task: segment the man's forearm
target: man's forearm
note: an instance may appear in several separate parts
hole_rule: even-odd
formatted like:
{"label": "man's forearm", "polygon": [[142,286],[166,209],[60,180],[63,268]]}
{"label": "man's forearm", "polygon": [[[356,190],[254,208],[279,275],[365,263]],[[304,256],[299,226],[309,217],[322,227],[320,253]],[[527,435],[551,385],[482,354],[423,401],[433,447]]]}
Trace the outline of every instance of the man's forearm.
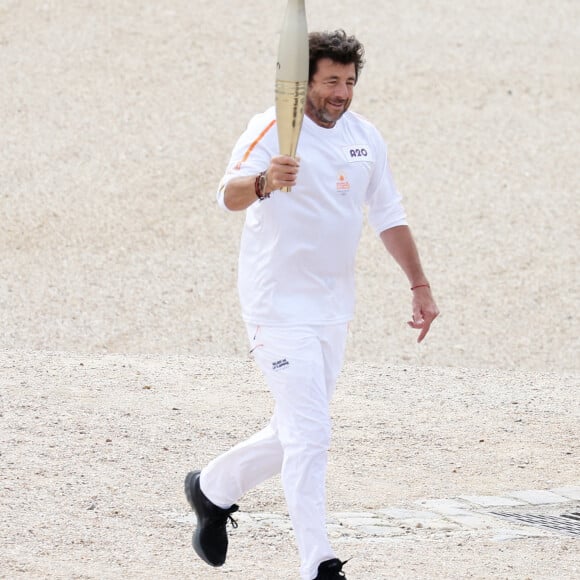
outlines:
{"label": "man's forearm", "polygon": [[[231,179],[225,187],[224,196],[224,203],[227,208],[232,211],[244,210],[254,203],[261,197],[267,198],[274,191],[284,188],[290,188],[296,185],[296,180],[299,167],[299,160],[288,156],[276,156],[271,159],[270,164],[266,171],[259,175],[249,176],[242,176]],[[261,180],[257,181],[261,175]]]}
{"label": "man's forearm", "polygon": [[224,191],[224,203],[227,208],[232,211],[240,211],[246,209],[260,198],[256,195],[256,180],[258,176],[242,176],[231,179],[227,184]]}
{"label": "man's forearm", "polygon": [[418,251],[412,234],[408,226],[398,226],[385,230],[380,235],[381,239],[385,247],[402,269],[406,275],[412,287],[428,283],[427,279],[423,271]]}

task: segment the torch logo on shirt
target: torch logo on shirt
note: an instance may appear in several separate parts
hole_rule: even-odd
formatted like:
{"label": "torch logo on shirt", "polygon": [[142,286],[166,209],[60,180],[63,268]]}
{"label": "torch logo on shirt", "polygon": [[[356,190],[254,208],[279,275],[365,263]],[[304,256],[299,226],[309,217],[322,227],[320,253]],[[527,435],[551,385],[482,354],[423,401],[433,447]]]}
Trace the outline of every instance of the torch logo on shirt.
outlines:
{"label": "torch logo on shirt", "polygon": [[336,185],[336,190],[338,194],[344,195],[350,191],[350,184],[345,174],[343,173],[339,173]]}

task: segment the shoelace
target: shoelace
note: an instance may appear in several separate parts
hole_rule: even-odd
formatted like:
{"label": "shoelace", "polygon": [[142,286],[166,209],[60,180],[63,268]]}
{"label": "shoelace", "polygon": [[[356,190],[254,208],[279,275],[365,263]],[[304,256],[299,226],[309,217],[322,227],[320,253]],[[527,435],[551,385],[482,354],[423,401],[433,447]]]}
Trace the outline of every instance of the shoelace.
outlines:
{"label": "shoelace", "polygon": [[347,560],[342,562],[341,562],[339,570],[337,570],[337,572],[336,576],[340,578],[346,578],[345,574],[342,570],[342,566],[343,566],[349,561]]}
{"label": "shoelace", "polygon": [[213,522],[213,526],[221,527],[227,525],[228,521],[234,529],[238,528],[237,520],[234,519],[231,514],[235,512],[239,509],[237,505],[233,505],[229,510],[223,510],[223,512],[216,516]]}
{"label": "shoelace", "polygon": [[229,513],[226,519],[226,524],[228,520],[234,530],[235,529],[239,527],[238,526],[237,520],[235,520]]}
{"label": "shoelace", "polygon": [[320,580],[335,580],[338,578],[346,578],[345,574],[342,570],[342,568],[350,559],[350,558],[344,561],[340,561],[330,569],[324,570],[324,575]]}

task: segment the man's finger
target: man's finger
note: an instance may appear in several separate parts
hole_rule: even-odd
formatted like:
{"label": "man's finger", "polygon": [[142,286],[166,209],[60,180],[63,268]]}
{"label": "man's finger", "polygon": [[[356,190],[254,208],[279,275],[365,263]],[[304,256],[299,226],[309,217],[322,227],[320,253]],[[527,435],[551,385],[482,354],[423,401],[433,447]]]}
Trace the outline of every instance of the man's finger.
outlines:
{"label": "man's finger", "polygon": [[423,327],[417,339],[417,342],[420,344],[427,334],[430,328],[430,323],[423,325]]}

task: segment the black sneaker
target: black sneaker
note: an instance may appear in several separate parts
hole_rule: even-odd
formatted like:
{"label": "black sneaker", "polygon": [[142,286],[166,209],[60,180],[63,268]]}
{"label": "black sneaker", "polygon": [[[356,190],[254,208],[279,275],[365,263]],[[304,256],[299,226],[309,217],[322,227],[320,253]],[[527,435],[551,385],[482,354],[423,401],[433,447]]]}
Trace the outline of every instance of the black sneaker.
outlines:
{"label": "black sneaker", "polygon": [[318,572],[316,578],[313,580],[342,580],[347,578],[342,570],[343,565],[347,562],[342,562],[338,559],[334,559],[328,560],[321,563],[318,568]]}
{"label": "black sneaker", "polygon": [[235,504],[226,509],[220,508],[211,502],[203,493],[200,488],[200,470],[187,473],[185,480],[185,494],[189,504],[196,514],[197,520],[197,526],[193,536],[192,542],[195,552],[208,564],[215,567],[222,566],[226,559],[228,544],[226,526],[228,519],[234,528],[237,528],[237,522],[229,515],[240,508]]}

